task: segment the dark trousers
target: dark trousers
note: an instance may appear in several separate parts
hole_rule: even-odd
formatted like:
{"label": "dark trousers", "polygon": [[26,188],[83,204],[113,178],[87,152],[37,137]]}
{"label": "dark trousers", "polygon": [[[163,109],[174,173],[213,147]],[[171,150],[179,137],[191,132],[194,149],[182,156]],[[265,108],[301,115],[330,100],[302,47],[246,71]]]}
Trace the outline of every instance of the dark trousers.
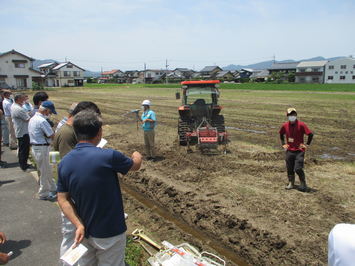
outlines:
{"label": "dark trousers", "polygon": [[19,138],[18,139],[18,146],[19,150],[18,151],[18,155],[20,167],[22,170],[26,170],[27,166],[27,161],[29,156],[30,144],[30,139],[28,134],[23,135],[23,137]]}
{"label": "dark trousers", "polygon": [[305,174],[303,170],[304,164],[304,154],[306,154],[302,151],[286,151],[286,164],[288,177],[294,177],[295,173],[296,172],[302,182],[303,181],[305,180]]}

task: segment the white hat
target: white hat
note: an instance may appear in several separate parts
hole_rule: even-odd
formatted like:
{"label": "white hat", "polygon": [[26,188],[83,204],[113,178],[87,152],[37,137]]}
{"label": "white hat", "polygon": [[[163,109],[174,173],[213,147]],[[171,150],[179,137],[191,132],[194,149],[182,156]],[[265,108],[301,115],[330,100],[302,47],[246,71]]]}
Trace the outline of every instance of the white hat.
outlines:
{"label": "white hat", "polygon": [[151,104],[150,100],[144,100],[141,105],[145,105],[150,106]]}

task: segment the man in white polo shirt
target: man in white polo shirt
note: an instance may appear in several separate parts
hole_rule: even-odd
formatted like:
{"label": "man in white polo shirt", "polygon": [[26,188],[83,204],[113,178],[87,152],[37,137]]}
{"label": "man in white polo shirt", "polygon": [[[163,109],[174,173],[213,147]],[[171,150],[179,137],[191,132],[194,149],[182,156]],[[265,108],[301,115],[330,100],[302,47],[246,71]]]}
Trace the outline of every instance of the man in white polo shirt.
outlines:
{"label": "man in white polo shirt", "polygon": [[28,159],[29,155],[30,145],[30,141],[28,131],[28,125],[30,118],[29,113],[22,107],[26,97],[24,93],[16,93],[14,97],[14,102],[11,107],[11,111],[12,119],[14,125],[16,137],[18,140],[18,156],[20,167],[24,172],[28,169],[31,169],[31,165],[27,164]]}
{"label": "man in white polo shirt", "polygon": [[16,138],[13,124],[11,116],[11,107],[13,103],[13,101],[10,97],[12,93],[11,91],[5,91],[3,95],[4,95],[3,106],[4,111],[5,119],[9,133],[10,137],[10,141],[9,146],[10,144],[10,149],[14,150],[17,149],[17,142]]}
{"label": "man in white polo shirt", "polygon": [[29,128],[30,142],[32,146],[32,153],[35,159],[38,168],[40,172],[40,187],[38,193],[39,199],[44,200],[52,200],[56,199],[56,186],[53,177],[52,169],[50,165],[49,160],[50,145],[51,141],[54,137],[54,132],[47,120],[52,113],[57,115],[54,105],[51,101],[45,101],[41,103],[38,111],[35,114],[30,120],[29,124]]}

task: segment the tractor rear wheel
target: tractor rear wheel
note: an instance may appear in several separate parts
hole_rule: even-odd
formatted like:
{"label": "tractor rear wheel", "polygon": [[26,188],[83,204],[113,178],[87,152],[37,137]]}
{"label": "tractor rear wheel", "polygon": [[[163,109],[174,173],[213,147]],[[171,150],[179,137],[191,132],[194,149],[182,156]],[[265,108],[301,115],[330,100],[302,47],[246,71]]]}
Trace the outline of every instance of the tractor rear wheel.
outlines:
{"label": "tractor rear wheel", "polygon": [[188,122],[184,120],[180,119],[179,118],[178,124],[178,128],[179,144],[182,146],[186,146],[187,144],[187,140],[186,133],[189,132],[190,132],[190,128]]}
{"label": "tractor rear wheel", "polygon": [[225,131],[224,116],[222,115],[214,115],[216,116],[212,117],[212,126],[217,128],[218,133],[226,132]]}

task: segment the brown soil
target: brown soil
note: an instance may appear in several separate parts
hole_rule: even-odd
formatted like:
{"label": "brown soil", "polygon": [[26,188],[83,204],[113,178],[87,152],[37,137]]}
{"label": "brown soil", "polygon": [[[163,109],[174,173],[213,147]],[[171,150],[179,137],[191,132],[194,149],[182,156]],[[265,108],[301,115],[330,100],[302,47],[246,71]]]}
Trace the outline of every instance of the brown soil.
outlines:
{"label": "brown soil", "polygon": [[[229,146],[230,153],[223,155],[203,155],[199,152],[187,153],[185,148],[177,146],[176,123],[177,119],[176,104],[165,97],[155,97],[152,102],[160,102],[155,107],[160,122],[156,131],[157,153],[160,159],[156,162],[145,161],[140,171],[122,177],[122,182],[162,207],[171,215],[186,222],[189,226],[203,232],[220,245],[231,250],[251,265],[325,265],[327,261],[327,235],[335,223],[344,222],[354,223],[355,211],[354,201],[355,173],[353,162],[354,148],[349,146],[349,139],[354,139],[354,124],[349,113],[338,119],[337,113],[327,122],[328,128],[323,128],[319,125],[324,119],[320,113],[309,113],[307,122],[311,128],[316,128],[318,134],[311,149],[306,155],[305,169],[310,190],[307,194],[296,190],[287,191],[283,188],[287,184],[284,161],[284,152],[279,149],[277,131],[283,119],[269,120],[281,107],[276,104],[275,110],[266,107],[256,99],[241,109],[235,109],[234,105],[243,106],[243,99],[226,101],[225,117],[227,126],[254,130],[258,132],[230,130],[231,142]],[[130,155],[135,149],[144,153],[142,132],[136,132],[136,125],[133,117],[116,115],[132,108],[142,99],[135,95],[121,96],[119,105],[113,98],[115,94],[96,92],[91,94],[90,99],[97,102],[102,111],[105,122],[104,133],[109,142],[109,146]],[[167,240],[176,244],[186,241],[204,250],[209,249],[208,243],[204,243],[185,233],[172,223],[163,219],[152,210],[135,201],[132,197],[125,195],[125,209],[129,216],[130,231],[137,227],[143,228],[157,240]],[[64,101],[61,95],[53,93],[51,97],[56,102]],[[334,160],[334,158],[322,159],[322,154],[330,154],[343,160]],[[266,118],[258,120],[253,114],[264,112]],[[238,110],[240,114],[235,114],[232,110]],[[80,92],[75,97],[83,97]]]}

